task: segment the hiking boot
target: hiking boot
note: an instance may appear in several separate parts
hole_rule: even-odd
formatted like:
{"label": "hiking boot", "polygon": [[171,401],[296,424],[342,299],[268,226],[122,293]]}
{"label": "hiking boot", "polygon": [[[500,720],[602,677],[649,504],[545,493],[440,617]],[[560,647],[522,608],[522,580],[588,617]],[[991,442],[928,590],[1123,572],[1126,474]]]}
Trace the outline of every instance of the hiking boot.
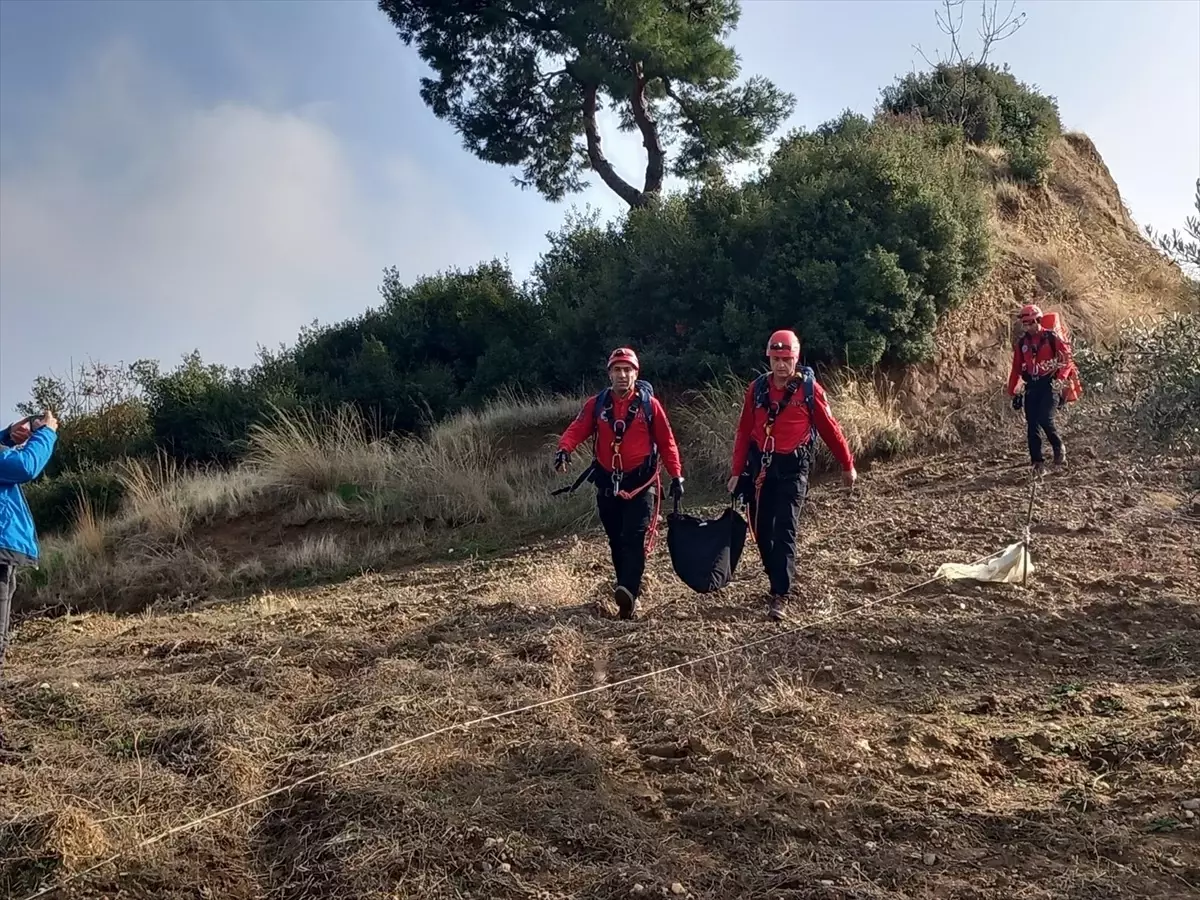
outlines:
{"label": "hiking boot", "polygon": [[1065,445],[1059,452],[1054,455],[1053,461],[1054,467],[1060,467],[1065,466],[1066,460]]}
{"label": "hiking boot", "polygon": [[784,597],[776,595],[771,595],[768,600],[768,608],[767,613],[769,621],[782,622],[784,618],[784,610],[786,601]]}
{"label": "hiking boot", "polygon": [[1044,461],[1040,460],[1032,462],[1032,471],[1035,476],[1040,477],[1044,475],[1045,467]]}
{"label": "hiking boot", "polygon": [[614,591],[614,600],[618,608],[618,618],[628,620],[633,618],[636,606],[636,602],[630,590],[623,586],[617,586]]}

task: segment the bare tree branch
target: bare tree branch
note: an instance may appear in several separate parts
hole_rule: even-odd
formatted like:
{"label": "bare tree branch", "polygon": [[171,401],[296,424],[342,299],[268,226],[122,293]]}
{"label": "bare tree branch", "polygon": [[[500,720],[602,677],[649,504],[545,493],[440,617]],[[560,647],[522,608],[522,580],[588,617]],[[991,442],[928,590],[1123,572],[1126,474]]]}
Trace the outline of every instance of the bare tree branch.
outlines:
{"label": "bare tree branch", "polygon": [[596,120],[597,104],[597,86],[593,84],[584,85],[583,114],[588,158],[592,168],[597,173],[607,186],[632,207],[646,206],[647,198],[645,194],[635,188],[618,175],[603,153]]}
{"label": "bare tree branch", "polygon": [[985,65],[994,46],[1012,36],[1025,24],[1026,16],[1024,12],[1014,15],[1017,0],[1013,0],[1003,20],[998,17],[998,0],[981,0],[981,25],[978,35],[981,41],[981,48],[977,57],[963,52],[962,35],[965,0],[942,0],[942,9],[935,12],[935,20],[939,28],[950,40],[949,54],[943,59],[939,52],[937,63],[932,62],[918,44],[914,48],[931,68],[945,66],[959,74],[959,79],[946,95],[945,105],[947,112],[961,128],[965,124],[969,113],[968,105],[975,69]]}
{"label": "bare tree branch", "polygon": [[634,65],[635,77],[635,85],[631,99],[633,117],[643,137],[643,145],[647,152],[647,164],[643,194],[657,193],[661,190],[664,177],[665,153],[661,144],[657,123],[650,116],[647,108],[645,90],[647,82],[641,61]]}

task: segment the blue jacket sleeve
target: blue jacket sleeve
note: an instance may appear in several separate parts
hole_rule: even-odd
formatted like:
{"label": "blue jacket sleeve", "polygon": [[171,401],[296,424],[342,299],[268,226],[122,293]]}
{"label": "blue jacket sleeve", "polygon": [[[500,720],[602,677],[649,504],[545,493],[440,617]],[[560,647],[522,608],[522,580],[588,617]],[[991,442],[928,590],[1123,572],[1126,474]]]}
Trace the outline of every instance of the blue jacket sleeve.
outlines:
{"label": "blue jacket sleeve", "polygon": [[19,449],[8,449],[0,450],[0,484],[21,484],[32,480],[39,476],[50,459],[57,440],[57,432],[49,428],[40,428],[32,434],[28,441]]}

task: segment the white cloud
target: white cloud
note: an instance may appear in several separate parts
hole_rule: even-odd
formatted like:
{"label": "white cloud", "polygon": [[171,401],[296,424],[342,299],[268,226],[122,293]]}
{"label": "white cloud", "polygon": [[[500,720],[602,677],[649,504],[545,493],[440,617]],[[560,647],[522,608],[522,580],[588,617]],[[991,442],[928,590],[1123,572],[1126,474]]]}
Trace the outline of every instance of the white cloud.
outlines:
{"label": "white cloud", "polygon": [[60,97],[52,99],[37,135],[12,135],[0,181],[0,401],[6,409],[24,396],[34,376],[87,357],[111,361],[150,356],[172,363],[193,347],[215,361],[250,363],[255,345],[291,341],[300,326],[315,317],[336,321],[377,303],[382,267],[396,263],[406,276],[452,265],[468,265],[488,255],[487,242],[432,174],[405,157],[363,161],[313,110],[275,111],[237,103],[197,104],[125,44],[108,47]]}

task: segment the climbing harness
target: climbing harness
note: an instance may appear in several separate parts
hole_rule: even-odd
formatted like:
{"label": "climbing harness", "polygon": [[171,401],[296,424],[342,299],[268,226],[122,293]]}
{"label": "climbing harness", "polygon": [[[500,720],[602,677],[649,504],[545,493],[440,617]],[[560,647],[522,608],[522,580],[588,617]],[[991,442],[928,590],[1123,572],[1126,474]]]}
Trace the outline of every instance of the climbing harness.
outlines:
{"label": "climbing harness", "polygon": [[[655,487],[655,505],[647,533],[645,549],[647,557],[657,544],[661,506],[661,473],[659,465],[658,449],[653,440],[652,426],[653,422],[652,385],[640,379],[635,382],[634,394],[624,417],[619,419],[613,415],[612,388],[604,388],[596,397],[593,408],[593,417],[596,424],[593,440],[593,459],[571,485],[552,491],[550,495],[572,494],[585,482],[590,480],[603,490],[610,491],[612,496],[625,500],[634,499],[650,487]],[[651,453],[639,468],[653,472],[638,488],[626,491],[622,487],[626,475],[621,450],[625,435],[639,414],[643,415],[651,435]],[[613,438],[610,445],[612,468],[609,478],[611,485],[603,488],[597,480],[604,471],[594,450],[599,437],[599,421],[608,422],[613,429]]]}
{"label": "climbing harness", "polygon": [[757,545],[757,521],[761,506],[761,494],[768,470],[774,459],[776,443],[773,430],[777,418],[790,403],[797,391],[803,386],[809,415],[809,442],[795,450],[797,455],[809,453],[814,444],[816,432],[815,423],[814,373],[810,367],[801,367],[786,385],[782,399],[776,403],[769,400],[769,373],[759,376],[754,383],[753,395],[756,407],[764,407],[768,410],[764,430],[764,438],[759,465],[759,470],[754,480],[754,514],[747,517],[751,538]]}

